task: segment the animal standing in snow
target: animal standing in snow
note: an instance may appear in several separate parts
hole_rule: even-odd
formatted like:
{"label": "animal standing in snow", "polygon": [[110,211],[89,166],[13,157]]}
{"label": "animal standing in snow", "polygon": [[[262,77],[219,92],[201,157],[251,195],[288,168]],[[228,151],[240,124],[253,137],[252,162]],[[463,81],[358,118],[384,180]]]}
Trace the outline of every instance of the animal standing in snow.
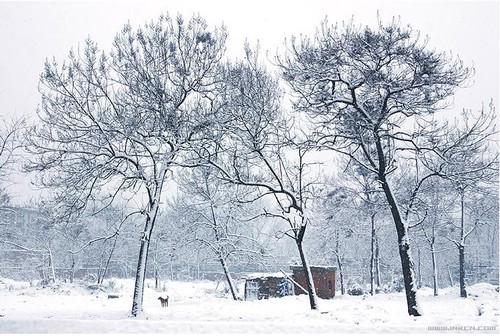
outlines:
{"label": "animal standing in snow", "polygon": [[165,297],[167,298],[158,297],[158,300],[162,301],[161,302],[161,307],[168,307],[168,304],[169,296]]}

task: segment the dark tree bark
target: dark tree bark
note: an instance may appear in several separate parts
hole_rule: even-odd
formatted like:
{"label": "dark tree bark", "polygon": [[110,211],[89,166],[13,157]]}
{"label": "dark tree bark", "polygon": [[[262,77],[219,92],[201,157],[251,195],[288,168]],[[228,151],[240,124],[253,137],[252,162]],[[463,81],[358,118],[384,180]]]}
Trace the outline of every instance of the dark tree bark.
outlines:
{"label": "dark tree bark", "polygon": [[421,316],[417,302],[416,294],[417,294],[413,267],[413,263],[411,258],[407,227],[403,220],[399,206],[394,196],[390,186],[386,180],[385,175],[381,174],[379,176],[382,186],[382,188],[387,199],[394,222],[396,227],[398,244],[405,289],[408,310],[408,314],[412,316]]}
{"label": "dark tree bark", "polygon": [[345,284],[344,279],[343,264],[342,259],[340,253],[339,231],[337,227],[336,234],[336,242],[335,253],[337,264],[339,274],[341,294],[345,296]]}
{"label": "dark tree bark", "polygon": [[460,190],[460,209],[461,213],[460,224],[460,239],[457,245],[458,249],[459,259],[459,273],[460,295],[461,297],[466,298],[467,294],[465,280],[465,237],[466,239],[465,232],[465,201],[464,203],[465,195],[465,187]]}
{"label": "dark tree bark", "polygon": [[[133,296],[133,300],[131,314],[133,317],[137,317],[142,312],[143,304],[144,285],[146,277],[147,263],[149,253],[150,241],[153,230],[159,207],[157,198],[156,198],[150,201],[150,210],[146,216],[147,216],[139,251],[136,276]],[[160,186],[156,191],[161,193],[161,192],[165,171],[160,181]],[[159,194],[154,194],[158,198]]]}
{"label": "dark tree bark", "polygon": [[379,241],[377,235],[375,238],[375,261],[376,279],[376,283],[377,287],[381,288],[381,281],[380,262],[380,254]]}
{"label": "dark tree bark", "polygon": [[370,289],[371,295],[375,295],[375,275],[376,271],[375,267],[376,251],[376,239],[375,220],[376,214],[372,212],[371,219],[371,240],[370,245],[371,243],[370,250]]}
{"label": "dark tree bark", "polygon": [[219,261],[222,267],[229,288],[232,296],[233,300],[238,300],[237,294],[234,282],[232,278],[227,265],[225,259],[222,255],[219,255]]}
{"label": "dark tree bark", "polygon": [[102,285],[107,273],[111,259],[114,253],[116,246],[118,237],[116,235],[112,246],[107,259],[106,260],[105,264],[102,270],[100,270],[98,277],[98,285]]}
{"label": "dark tree bark", "polygon": [[[433,126],[425,122],[425,118],[443,107],[458,87],[470,78],[472,70],[463,66],[462,62],[427,48],[409,26],[402,26],[399,21],[394,20],[388,25],[380,24],[374,29],[369,27],[359,28],[353,25],[330,25],[325,20],[313,38],[292,39],[285,55],[277,58],[283,72],[283,77],[290,85],[295,94],[294,108],[308,114],[316,127],[315,142],[321,148],[339,152],[377,176],[391,211],[396,230],[409,314],[413,316],[421,316],[416,302],[415,277],[411,258],[406,217],[402,216],[397,200],[388,182],[388,175],[397,169],[400,161],[408,151],[421,152],[420,141],[432,136]],[[415,129],[408,132],[400,127],[406,122],[417,121]]]}
{"label": "dark tree bark", "polygon": [[459,274],[460,292],[460,296],[463,298],[467,298],[466,284],[465,279],[465,246],[461,245],[460,244],[458,248],[459,256]]}
{"label": "dark tree bark", "polygon": [[308,262],[303,249],[303,239],[306,227],[302,226],[295,241],[297,246],[302,266],[303,271],[306,277],[306,282],[308,293],[309,300],[311,309],[314,310],[320,309],[318,307],[317,297],[312,275]]}

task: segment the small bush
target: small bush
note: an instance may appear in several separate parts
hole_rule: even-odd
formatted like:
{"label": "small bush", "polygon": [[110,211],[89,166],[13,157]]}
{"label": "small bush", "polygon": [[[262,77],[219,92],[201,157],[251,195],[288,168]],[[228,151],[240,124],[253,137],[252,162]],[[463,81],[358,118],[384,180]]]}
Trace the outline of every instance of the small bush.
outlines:
{"label": "small bush", "polygon": [[107,290],[115,290],[116,288],[116,280],[108,280],[104,287]]}
{"label": "small bush", "polygon": [[364,294],[364,291],[360,284],[353,284],[348,290],[348,294],[354,296],[360,296]]}

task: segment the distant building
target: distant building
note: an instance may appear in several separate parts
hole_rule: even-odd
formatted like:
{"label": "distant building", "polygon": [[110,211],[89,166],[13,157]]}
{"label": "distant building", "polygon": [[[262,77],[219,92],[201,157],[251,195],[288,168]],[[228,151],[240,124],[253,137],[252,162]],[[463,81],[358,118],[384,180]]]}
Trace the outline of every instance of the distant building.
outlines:
{"label": "distant building", "polygon": [[[332,299],[335,295],[335,277],[336,267],[332,266],[310,266],[315,287],[317,296],[323,299]],[[304,288],[307,288],[306,276],[301,266],[290,266],[293,273],[292,277],[294,281]],[[304,294],[306,293],[298,286],[295,286],[295,295]]]}

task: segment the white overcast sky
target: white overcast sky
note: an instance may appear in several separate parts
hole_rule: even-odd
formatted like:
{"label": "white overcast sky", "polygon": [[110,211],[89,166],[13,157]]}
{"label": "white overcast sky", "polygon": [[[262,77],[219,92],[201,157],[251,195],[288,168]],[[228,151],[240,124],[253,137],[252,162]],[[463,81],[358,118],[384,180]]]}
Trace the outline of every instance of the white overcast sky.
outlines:
{"label": "white overcast sky", "polygon": [[193,12],[199,12],[211,25],[226,24],[230,35],[228,50],[235,53],[241,51],[245,38],[252,42],[259,39],[264,49],[274,53],[277,48],[281,48],[285,37],[302,33],[311,34],[326,15],[332,23],[353,18],[357,24],[375,25],[378,10],[382,19],[386,21],[395,16],[400,16],[403,23],[407,23],[431,38],[430,42],[437,50],[450,51],[460,56],[466,64],[474,64],[476,71],[474,87],[460,91],[456,107],[478,108],[483,100],[487,102],[492,98],[498,103],[499,53],[499,10],[498,1],[346,1],[325,1],[315,0],[293,1],[212,1],[208,0],[120,1],[81,1],[29,2],[19,1],[5,2],[0,0],[0,114],[31,114],[40,100],[37,91],[38,77],[43,68],[43,62],[48,57],[64,58],[72,46],[76,46],[89,36],[98,42],[103,49],[108,49],[115,34],[129,19],[134,26],[156,18],[162,13],[182,13],[186,16],[191,16]]}
{"label": "white overcast sky", "polygon": [[225,24],[229,33],[228,50],[235,54],[241,52],[245,38],[251,42],[260,41],[263,50],[269,50],[272,56],[277,49],[282,48],[284,39],[293,35],[314,33],[315,29],[326,16],[331,23],[353,19],[356,24],[375,26],[377,19],[377,10],[385,23],[394,16],[399,16],[403,24],[408,24],[430,38],[430,45],[439,51],[450,51],[459,56],[468,65],[474,65],[476,72],[473,86],[458,91],[455,100],[455,109],[469,108],[478,110],[483,102],[487,103],[492,99],[498,108],[499,84],[499,1],[361,1],[325,0],[281,1],[277,0],[231,1],[198,0],[130,1],[38,1],[32,2],[0,0],[0,116],[33,115],[39,101],[37,84],[45,59],[55,57],[60,60],[66,57],[70,48],[79,44],[89,37],[98,42],[102,49],[109,50],[114,35],[129,20],[133,26],[155,19],[162,13],[169,13],[173,16],[180,13],[189,18],[194,13],[198,13],[206,19],[209,25]]}

